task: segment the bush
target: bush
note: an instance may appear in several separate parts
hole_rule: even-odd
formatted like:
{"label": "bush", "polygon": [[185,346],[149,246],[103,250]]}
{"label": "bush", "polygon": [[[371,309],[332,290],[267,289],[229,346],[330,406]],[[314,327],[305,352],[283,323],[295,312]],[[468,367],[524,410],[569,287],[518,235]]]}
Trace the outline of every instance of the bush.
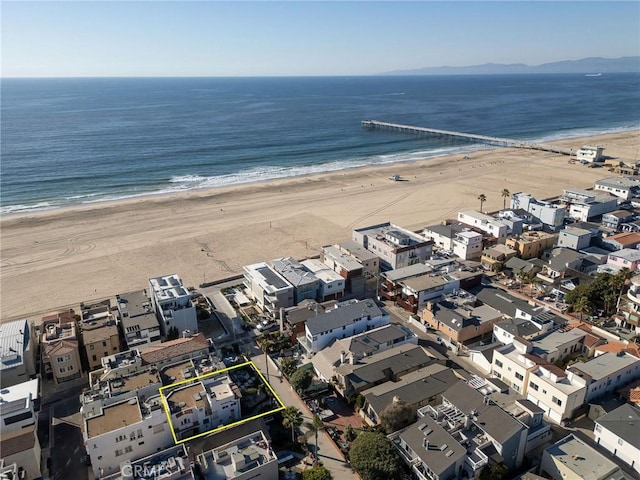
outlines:
{"label": "bush", "polygon": [[349,453],[349,457],[352,467],[356,470],[363,480],[387,480],[391,478],[398,479],[403,477],[401,461],[394,447],[384,434],[369,432],[361,432],[353,442]]}
{"label": "bush", "polygon": [[321,466],[316,466],[305,470],[302,474],[302,480],[331,480],[332,478],[331,474],[325,467]]}

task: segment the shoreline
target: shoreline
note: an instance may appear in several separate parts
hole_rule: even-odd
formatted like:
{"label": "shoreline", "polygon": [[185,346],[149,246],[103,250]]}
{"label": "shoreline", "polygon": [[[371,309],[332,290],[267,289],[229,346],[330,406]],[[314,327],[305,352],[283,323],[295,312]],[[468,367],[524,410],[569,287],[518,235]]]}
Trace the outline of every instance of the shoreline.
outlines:
{"label": "shoreline", "polygon": [[[0,280],[1,320],[5,321],[55,309],[62,306],[111,297],[118,293],[146,288],[149,277],[176,272],[188,286],[241,274],[244,265],[286,256],[298,258],[317,255],[320,247],[350,239],[353,228],[389,221],[413,230],[450,218],[462,209],[478,209],[478,194],[486,194],[485,210],[502,209],[503,199],[499,193],[506,187],[511,193],[526,191],[541,199],[561,194],[563,188],[592,186],[594,181],[612,174],[603,168],[594,169],[568,163],[568,156],[538,151],[495,147],[470,153],[468,161],[460,154],[374,166],[360,167],[223,187],[217,187],[64,207],[46,211],[10,214],[0,217]],[[578,148],[585,144],[596,143],[605,147],[604,155],[631,159],[638,156],[640,130],[634,130],[590,137],[582,137],[553,142],[559,146]],[[400,175],[404,182],[388,180],[394,174]]]}
{"label": "shoreline", "polygon": [[[276,182],[292,180],[300,178],[335,174],[363,169],[374,169],[405,165],[420,162],[434,161],[439,159],[486,151],[507,148],[476,144],[470,144],[468,153],[464,151],[464,147],[460,147],[460,151],[453,153],[445,153],[413,159],[402,160],[395,162],[350,166],[333,170],[306,173],[295,175],[249,181],[220,186],[204,186],[172,191],[159,190],[136,194],[124,194],[120,197],[114,198],[108,198],[76,203],[72,202],[63,203],[49,207],[36,208],[30,207],[16,211],[0,213],[0,221],[15,218],[19,216],[30,216],[63,211],[71,209],[83,209],[98,208],[115,203],[130,203],[192,193],[197,194],[208,191],[212,192],[227,189],[241,187],[248,187]],[[569,135],[568,137],[552,135],[546,136],[539,140],[522,140],[522,142],[529,142],[544,145],[554,145],[561,146],[574,145],[576,140],[615,136],[640,132],[637,127],[612,127],[612,129],[605,129],[596,135],[580,136]],[[20,205],[9,205],[3,208],[15,207]],[[48,203],[46,200],[38,203]]]}

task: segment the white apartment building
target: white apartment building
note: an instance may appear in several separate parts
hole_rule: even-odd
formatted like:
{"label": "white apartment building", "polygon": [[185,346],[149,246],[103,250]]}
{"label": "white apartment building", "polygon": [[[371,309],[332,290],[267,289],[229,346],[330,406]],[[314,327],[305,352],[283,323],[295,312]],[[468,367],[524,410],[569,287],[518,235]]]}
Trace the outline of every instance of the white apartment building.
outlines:
{"label": "white apartment building", "polygon": [[167,403],[170,409],[173,428],[178,439],[186,439],[192,436],[236,421],[241,418],[239,390],[228,376],[223,376],[206,379],[174,389],[166,395]]}
{"label": "white apartment building", "polygon": [[577,362],[571,365],[567,370],[583,378],[587,383],[587,389],[585,401],[589,402],[596,398],[612,393],[621,387],[640,377],[640,360],[634,356],[623,352],[617,354],[609,352],[597,356],[585,362]]}
{"label": "white apartment building", "polygon": [[421,263],[431,256],[433,242],[408,230],[388,222],[354,230],[352,240],[380,258],[380,269],[385,270],[395,269]]}
{"label": "white apartment building", "polygon": [[255,479],[274,480],[278,479],[278,459],[271,447],[267,438],[262,431],[258,431],[198,455],[198,462],[203,468],[204,477],[210,480],[246,480]]}
{"label": "white apartment building", "polygon": [[521,395],[526,396],[529,383],[529,374],[539,366],[544,366],[550,364],[581,352],[583,339],[587,334],[579,329],[573,329],[567,332],[554,332],[538,340],[530,342],[514,339],[512,344],[494,350],[493,359],[492,374],[508,385]]}
{"label": "white apartment building", "polygon": [[604,148],[600,146],[593,146],[585,145],[580,148],[576,153],[576,160],[581,161],[592,163],[601,161]]}
{"label": "white apartment building", "polygon": [[318,259],[306,259],[301,262],[305,269],[312,273],[318,278],[319,284],[318,296],[317,300],[322,302],[341,298],[344,294],[345,290],[345,279]]}
{"label": "white apartment building", "polygon": [[31,376],[35,375],[35,352],[29,323],[26,319],[0,323],[0,386],[3,388],[27,381]]}
{"label": "white apartment building", "polygon": [[160,395],[148,398],[143,404],[137,397],[126,398],[119,402],[107,406],[91,405],[84,405],[81,411],[84,418],[84,425],[83,434],[87,453],[90,457],[93,471],[95,478],[100,478],[118,472],[120,464],[127,461],[133,461],[173,446],[174,442],[169,424],[161,405]]}
{"label": "white apartment building", "polygon": [[471,210],[467,211],[458,212],[457,220],[465,224],[479,229],[491,236],[496,238],[499,243],[504,243],[508,234],[509,228],[506,223],[491,216],[486,214]]}
{"label": "white apartment building", "polygon": [[527,193],[518,192],[511,195],[510,207],[513,209],[523,209],[537,219],[542,223],[555,230],[563,225],[566,212],[565,207],[548,202],[535,199],[532,195]]}
{"label": "white apartment building", "polygon": [[578,375],[569,371],[565,371],[554,365],[548,364],[539,366],[530,372],[526,398],[544,410],[546,416],[555,423],[560,424],[565,420],[572,418],[575,411],[585,403],[587,382]]}
{"label": "white apartment building", "polygon": [[598,191],[602,191],[620,198],[624,200],[629,200],[634,197],[640,188],[640,179],[627,176],[625,177],[607,177],[599,180],[594,183],[594,189]]}
{"label": "white apartment building", "polygon": [[308,354],[316,353],[324,348],[334,340],[349,337],[390,323],[390,315],[375,304],[374,300],[366,299],[361,301],[355,300],[338,303],[334,308],[307,320],[305,326],[305,335],[298,337],[298,341]]}
{"label": "white apartment building", "polygon": [[285,278],[266,263],[265,262],[244,266],[244,276],[243,283],[248,294],[264,312],[271,315],[275,318],[279,313],[279,308],[287,308],[295,305],[294,288]]}
{"label": "white apartment building", "polygon": [[149,278],[149,283],[153,306],[161,324],[163,335],[167,337],[171,329],[176,329],[179,336],[186,332],[193,334],[198,333],[198,325],[195,304],[192,302],[190,293],[183,285],[181,280],[176,273],[159,277]]}
{"label": "white apartment building", "polygon": [[477,259],[481,256],[483,248],[483,238],[482,234],[468,230],[456,233],[451,242],[451,250],[456,256],[463,260]]}
{"label": "white apartment building", "polygon": [[568,215],[576,220],[585,222],[589,219],[607,213],[612,212],[618,209],[618,198],[614,196],[606,194],[597,194],[590,190],[578,189],[564,189],[562,198],[568,205]]}
{"label": "white apartment building", "polygon": [[180,444],[134,461],[126,461],[120,464],[119,471],[111,475],[104,477],[99,480],[152,480],[195,480],[191,465],[191,461],[189,457],[187,449],[184,444]]}
{"label": "white apartment building", "polygon": [[638,427],[640,424],[640,410],[637,406],[626,403],[614,410],[595,420],[594,433],[594,439],[596,443],[627,464],[632,468],[640,475],[640,436],[638,433]]}
{"label": "white apartment building", "polygon": [[39,379],[34,379],[19,384],[4,388],[0,397],[0,432],[3,436],[10,432],[18,430],[35,425],[37,413],[39,409]]}

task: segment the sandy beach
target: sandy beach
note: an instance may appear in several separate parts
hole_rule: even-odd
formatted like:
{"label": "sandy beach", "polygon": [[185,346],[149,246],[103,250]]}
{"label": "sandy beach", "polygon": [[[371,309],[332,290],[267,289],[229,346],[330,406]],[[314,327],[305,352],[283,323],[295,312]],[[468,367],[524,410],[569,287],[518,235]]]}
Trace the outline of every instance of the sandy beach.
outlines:
{"label": "sandy beach", "polygon": [[[486,194],[484,209],[489,211],[503,208],[502,189],[507,188],[511,192],[529,192],[541,199],[561,194],[565,187],[590,188],[596,180],[612,174],[603,168],[590,168],[577,164],[568,164],[568,156],[529,150],[493,149],[475,153],[466,160],[460,155],[380,167],[357,169],[263,183],[81,206],[27,215],[9,215],[0,219],[0,289],[0,319],[4,321],[24,317],[37,321],[41,313],[146,287],[149,276],[178,273],[186,285],[191,286],[240,274],[244,265],[285,256],[300,258],[317,255],[321,246],[349,240],[353,228],[389,221],[414,230],[455,216],[460,209],[479,209],[478,195]],[[639,131],[552,142],[576,149],[588,143],[605,146],[605,155],[622,159],[638,159]],[[398,173],[404,181],[394,182],[388,177]]]}

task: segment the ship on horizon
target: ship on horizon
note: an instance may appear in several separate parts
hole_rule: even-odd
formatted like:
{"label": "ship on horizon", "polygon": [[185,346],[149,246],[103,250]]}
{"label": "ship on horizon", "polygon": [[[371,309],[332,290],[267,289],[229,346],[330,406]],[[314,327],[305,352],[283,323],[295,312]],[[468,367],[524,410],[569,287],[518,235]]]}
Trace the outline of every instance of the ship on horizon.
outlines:
{"label": "ship on horizon", "polygon": [[602,73],[593,73],[589,74],[585,74],[586,77],[598,77],[602,75]]}

